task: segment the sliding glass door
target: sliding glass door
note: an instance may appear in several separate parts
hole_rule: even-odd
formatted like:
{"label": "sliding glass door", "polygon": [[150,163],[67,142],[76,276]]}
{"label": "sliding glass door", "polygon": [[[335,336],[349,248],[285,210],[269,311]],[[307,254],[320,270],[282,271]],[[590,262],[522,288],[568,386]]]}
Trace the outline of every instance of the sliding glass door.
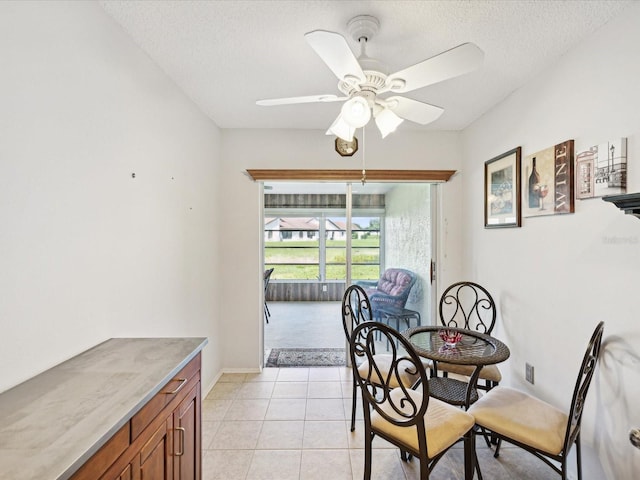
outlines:
{"label": "sliding glass door", "polygon": [[[336,337],[312,332],[312,324],[325,321],[325,317],[331,316],[327,328],[342,336],[341,346],[345,345],[341,324],[340,301],[347,285],[358,280],[377,281],[386,268],[404,268],[414,271],[419,279],[409,298],[410,307],[420,312],[422,317],[428,318],[430,306],[432,209],[430,184],[391,183],[349,184],[270,182],[264,186],[264,268],[274,270],[265,296],[271,310],[281,311],[283,318],[296,309],[296,319],[288,319],[292,337],[285,340],[288,346],[304,347],[311,345],[318,347],[335,347]],[[279,327],[278,319],[272,316],[265,328],[265,350],[279,347],[274,342],[282,341],[287,332],[273,334]],[[317,312],[323,312],[318,319]]]}

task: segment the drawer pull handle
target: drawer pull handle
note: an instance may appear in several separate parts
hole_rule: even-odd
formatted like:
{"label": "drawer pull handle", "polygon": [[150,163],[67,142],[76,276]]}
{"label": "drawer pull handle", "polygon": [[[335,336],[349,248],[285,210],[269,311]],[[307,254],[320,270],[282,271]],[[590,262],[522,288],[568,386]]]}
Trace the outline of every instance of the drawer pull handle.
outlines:
{"label": "drawer pull handle", "polygon": [[187,380],[186,378],[177,378],[179,379],[174,379],[180,382],[180,384],[175,390],[171,391],[164,391],[161,393],[168,394],[175,394],[179,391],[180,391],[182,387],[186,384]]}
{"label": "drawer pull handle", "polygon": [[180,451],[175,453],[175,456],[180,456],[184,455],[184,448],[185,432],[185,428],[183,427],[178,427],[175,429],[181,432],[179,445],[180,443]]}

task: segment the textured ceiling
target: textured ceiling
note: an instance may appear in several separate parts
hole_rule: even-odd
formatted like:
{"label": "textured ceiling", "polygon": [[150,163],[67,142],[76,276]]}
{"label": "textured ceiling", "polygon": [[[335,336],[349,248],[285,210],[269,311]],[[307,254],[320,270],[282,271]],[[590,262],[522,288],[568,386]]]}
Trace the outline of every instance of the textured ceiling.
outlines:
{"label": "textured ceiling", "polygon": [[342,33],[357,55],[360,49],[349,36],[346,27],[348,20],[360,14],[374,15],[380,20],[380,30],[367,46],[367,54],[387,65],[389,74],[465,42],[474,42],[485,52],[484,66],[478,71],[408,93],[408,97],[443,107],[446,111],[438,120],[425,127],[405,122],[399,129],[462,130],[544,69],[559,61],[563,54],[634,1],[559,0],[539,1],[497,0],[427,1],[101,1],[101,5],[198,106],[221,128],[279,128],[326,129],[338,114],[340,103],[263,107],[255,105],[257,99],[323,94],[338,94],[336,78],[303,38],[306,32],[319,29]]}

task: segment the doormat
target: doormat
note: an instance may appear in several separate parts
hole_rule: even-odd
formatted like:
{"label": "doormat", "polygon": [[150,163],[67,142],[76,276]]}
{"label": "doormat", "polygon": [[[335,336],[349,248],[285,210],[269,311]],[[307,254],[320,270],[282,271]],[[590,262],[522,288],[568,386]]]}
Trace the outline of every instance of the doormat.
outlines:
{"label": "doormat", "polygon": [[341,348],[289,348],[277,349],[275,348],[271,350],[266,363],[266,367],[320,367],[341,366],[345,366],[345,349]]}

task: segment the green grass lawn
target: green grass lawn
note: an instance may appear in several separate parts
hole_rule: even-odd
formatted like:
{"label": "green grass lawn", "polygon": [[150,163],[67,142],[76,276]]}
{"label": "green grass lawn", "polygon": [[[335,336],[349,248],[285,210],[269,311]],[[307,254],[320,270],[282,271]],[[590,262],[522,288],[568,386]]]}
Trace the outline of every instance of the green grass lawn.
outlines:
{"label": "green grass lawn", "polygon": [[[274,268],[272,279],[279,280],[320,280],[319,264],[319,241],[290,241],[278,242],[265,242],[265,268]],[[353,239],[352,244],[352,279],[379,279],[379,239],[375,237],[364,239]],[[326,250],[326,280],[342,280],[346,278],[346,241],[334,241],[328,240]]]}

